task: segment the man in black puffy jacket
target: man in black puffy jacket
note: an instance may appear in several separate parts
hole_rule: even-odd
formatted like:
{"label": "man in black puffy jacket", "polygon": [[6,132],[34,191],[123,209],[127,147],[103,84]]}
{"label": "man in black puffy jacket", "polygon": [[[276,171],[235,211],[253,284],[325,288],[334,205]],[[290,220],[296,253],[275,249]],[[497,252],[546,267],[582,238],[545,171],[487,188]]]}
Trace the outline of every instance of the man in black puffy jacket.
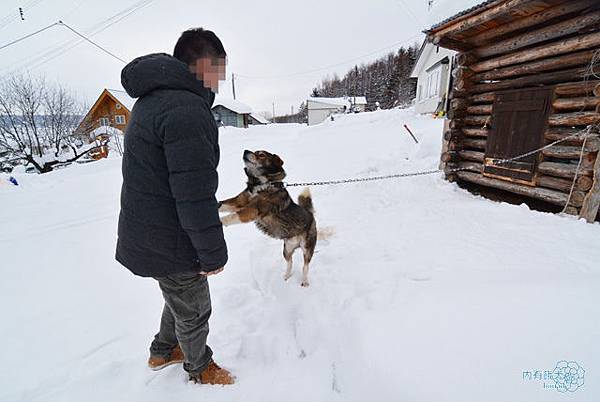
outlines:
{"label": "man in black puffy jacket", "polygon": [[173,55],[153,54],[137,58],[122,70],[122,85],[131,97],[138,99],[132,111],[126,134],[122,169],[123,179],[116,259],[136,275],[156,278],[165,300],[159,331],[150,348],[149,368],[157,370],[174,363],[184,362],[184,368],[193,382],[220,384],[233,384],[233,376],[213,362],[211,350],[206,344],[211,306],[207,276],[221,272],[227,261],[227,249],[218,212],[218,205],[215,195],[218,185],[217,167],[219,162],[218,131],[211,110],[219,82],[225,78],[226,53],[221,42],[213,32],[199,28],[185,31],[178,41]]}

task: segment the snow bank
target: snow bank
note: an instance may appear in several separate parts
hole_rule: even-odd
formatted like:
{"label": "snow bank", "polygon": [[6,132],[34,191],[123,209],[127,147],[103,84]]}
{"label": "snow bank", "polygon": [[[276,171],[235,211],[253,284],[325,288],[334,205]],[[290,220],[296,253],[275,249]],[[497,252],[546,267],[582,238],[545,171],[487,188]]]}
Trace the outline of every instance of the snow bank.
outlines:
{"label": "snow bank", "polygon": [[[20,187],[0,185],[0,250],[2,261],[0,340],[5,347],[0,372],[0,401],[17,401],[289,401],[463,401],[600,401],[598,336],[600,309],[600,226],[478,198],[435,176],[312,189],[319,227],[331,229],[333,237],[319,243],[310,274],[311,288],[300,288],[300,255],[296,258],[295,276],[285,283],[281,242],[264,237],[251,225],[226,228],[231,259],[224,273],[210,279],[213,307],[209,340],[218,362],[234,371],[239,383],[229,388],[190,385],[179,365],[155,373],[145,367],[149,343],[158,326],[163,299],[154,280],[134,277],[113,261],[120,186],[120,160],[116,157],[43,175],[17,175]],[[314,127],[277,124],[221,131],[222,153],[220,199],[238,193],[243,187],[242,150],[267,149],[283,156],[289,182],[367,176],[436,168],[439,158],[442,121],[413,115],[411,111],[394,110],[343,116]],[[524,375],[535,370],[552,370],[559,360],[577,361],[586,371],[585,386],[566,396]],[[421,142],[417,146],[402,127],[407,123]],[[292,189],[294,198],[302,190]]]}

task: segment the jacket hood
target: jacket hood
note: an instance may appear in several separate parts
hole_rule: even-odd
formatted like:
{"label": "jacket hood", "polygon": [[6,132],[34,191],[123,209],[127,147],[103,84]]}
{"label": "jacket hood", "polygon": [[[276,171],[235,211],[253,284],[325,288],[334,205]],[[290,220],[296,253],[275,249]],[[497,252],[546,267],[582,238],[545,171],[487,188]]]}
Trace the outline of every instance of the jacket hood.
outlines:
{"label": "jacket hood", "polygon": [[139,98],[157,89],[174,89],[187,90],[195,93],[205,98],[211,108],[214,101],[215,95],[211,90],[205,88],[202,82],[198,80],[194,74],[189,71],[187,65],[170,55],[161,53],[138,57],[125,66],[121,73],[121,78],[122,86],[132,98]]}

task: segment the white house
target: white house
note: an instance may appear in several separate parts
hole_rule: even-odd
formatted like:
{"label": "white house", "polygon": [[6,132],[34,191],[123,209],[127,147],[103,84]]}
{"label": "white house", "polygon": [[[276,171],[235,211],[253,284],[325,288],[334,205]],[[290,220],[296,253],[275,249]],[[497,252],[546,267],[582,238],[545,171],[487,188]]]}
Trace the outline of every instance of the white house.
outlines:
{"label": "white house", "polygon": [[456,52],[442,48],[430,43],[425,42],[422,46],[416,63],[411,74],[411,78],[417,78],[417,92],[415,102],[415,112],[423,114],[446,113],[448,96],[451,82],[451,72]]}
{"label": "white house", "polygon": [[364,112],[366,109],[367,101],[366,97],[360,97],[353,96],[349,97],[329,98],[316,97],[312,97],[307,100],[308,122],[308,126],[318,124],[324,121],[333,114],[338,113]]}

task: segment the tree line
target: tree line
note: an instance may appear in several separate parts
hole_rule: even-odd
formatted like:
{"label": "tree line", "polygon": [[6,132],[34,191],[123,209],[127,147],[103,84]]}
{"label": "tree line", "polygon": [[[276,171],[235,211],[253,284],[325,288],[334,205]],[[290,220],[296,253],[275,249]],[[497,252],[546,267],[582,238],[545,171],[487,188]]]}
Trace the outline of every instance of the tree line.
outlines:
{"label": "tree line", "polygon": [[[401,47],[397,52],[393,52],[370,63],[355,66],[342,77],[335,74],[322,80],[311,92],[310,97],[333,97],[356,96],[366,96],[368,103],[367,108],[368,112],[378,108],[389,109],[398,106],[402,107],[410,105],[416,94],[416,81],[409,77],[416,62],[420,48],[417,44],[405,48]],[[302,102],[299,108],[299,112],[293,115],[281,116],[274,118],[274,122],[295,122],[302,123],[307,121],[307,107],[306,102]]]}

